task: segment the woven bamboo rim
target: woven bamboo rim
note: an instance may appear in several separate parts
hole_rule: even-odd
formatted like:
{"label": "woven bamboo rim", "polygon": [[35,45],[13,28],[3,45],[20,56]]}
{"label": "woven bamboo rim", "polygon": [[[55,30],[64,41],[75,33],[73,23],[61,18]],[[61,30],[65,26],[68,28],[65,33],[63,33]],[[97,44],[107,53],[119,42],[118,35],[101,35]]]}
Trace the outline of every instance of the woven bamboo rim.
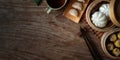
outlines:
{"label": "woven bamboo rim", "polygon": [[92,22],[91,19],[91,13],[92,11],[97,5],[98,4],[102,2],[108,2],[109,3],[111,1],[107,0],[95,0],[97,1],[93,1],[89,6],[86,12],[86,19],[91,28],[95,29],[95,30],[103,32],[108,31],[114,28],[114,25],[113,25],[111,21],[111,25],[103,28],[96,27]]}

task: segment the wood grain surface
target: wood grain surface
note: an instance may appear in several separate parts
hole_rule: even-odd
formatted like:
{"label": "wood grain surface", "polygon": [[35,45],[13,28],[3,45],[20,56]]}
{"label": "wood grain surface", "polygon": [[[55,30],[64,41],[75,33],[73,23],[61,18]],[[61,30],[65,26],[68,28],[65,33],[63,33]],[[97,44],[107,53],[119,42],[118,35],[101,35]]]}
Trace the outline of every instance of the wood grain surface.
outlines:
{"label": "wood grain surface", "polygon": [[[96,45],[100,51],[100,52],[105,59],[106,60],[111,60],[105,56],[101,48],[100,43],[100,39],[97,38],[92,31],[88,25],[85,21],[85,17],[83,17],[81,22],[78,24],[75,23],[62,16],[64,9],[64,8],[60,10],[56,11],[53,11],[48,15],[45,10],[46,6],[45,0],[43,0],[42,4],[39,6],[37,6],[34,2],[34,0],[0,0],[0,60],[92,60],[91,54],[90,53],[82,37],[79,37],[79,28],[80,26],[84,27],[89,28],[89,33],[91,36],[91,40],[92,38],[94,42],[95,40]],[[96,32],[94,33],[98,33],[100,32]]]}

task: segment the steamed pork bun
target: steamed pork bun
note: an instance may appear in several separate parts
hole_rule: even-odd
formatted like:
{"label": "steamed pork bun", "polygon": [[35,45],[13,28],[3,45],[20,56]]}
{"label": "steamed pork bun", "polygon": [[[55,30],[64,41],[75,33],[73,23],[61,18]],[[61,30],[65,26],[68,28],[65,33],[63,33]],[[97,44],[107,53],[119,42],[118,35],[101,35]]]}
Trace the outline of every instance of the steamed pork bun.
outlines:
{"label": "steamed pork bun", "polygon": [[101,12],[107,16],[109,16],[109,4],[104,4],[100,6],[99,11]]}
{"label": "steamed pork bun", "polygon": [[108,21],[105,15],[101,12],[97,12],[93,13],[93,14],[91,19],[94,25],[100,28],[102,28],[106,26],[107,25],[107,21]]}

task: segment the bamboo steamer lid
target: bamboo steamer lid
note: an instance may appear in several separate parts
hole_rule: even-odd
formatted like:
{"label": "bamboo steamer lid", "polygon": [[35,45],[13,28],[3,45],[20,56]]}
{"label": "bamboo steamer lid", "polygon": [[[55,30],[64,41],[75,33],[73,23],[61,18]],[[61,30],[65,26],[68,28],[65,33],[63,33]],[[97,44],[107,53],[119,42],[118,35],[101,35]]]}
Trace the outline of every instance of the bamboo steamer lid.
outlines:
{"label": "bamboo steamer lid", "polygon": [[110,18],[114,25],[118,26],[119,28],[120,26],[120,0],[111,0],[110,3],[110,9],[109,10]]}
{"label": "bamboo steamer lid", "polygon": [[93,14],[96,10],[97,12],[99,8],[102,4],[106,3],[110,3],[110,0],[96,0],[92,2],[88,7],[86,13],[86,19],[87,23],[91,26],[90,27],[98,31],[104,32],[108,31],[112,29],[114,29],[115,26],[114,25],[110,20],[109,24],[107,24],[107,26],[103,28],[96,27],[92,22],[91,19],[92,12]]}

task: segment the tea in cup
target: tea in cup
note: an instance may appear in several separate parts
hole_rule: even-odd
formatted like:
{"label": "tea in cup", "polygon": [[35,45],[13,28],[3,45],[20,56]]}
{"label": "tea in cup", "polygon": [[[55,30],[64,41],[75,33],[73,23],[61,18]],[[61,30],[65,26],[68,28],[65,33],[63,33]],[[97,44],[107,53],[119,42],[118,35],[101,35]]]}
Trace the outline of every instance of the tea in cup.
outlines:
{"label": "tea in cup", "polygon": [[47,6],[48,4],[47,11],[48,15],[52,10],[58,10],[64,7],[67,2],[67,0],[46,0]]}

